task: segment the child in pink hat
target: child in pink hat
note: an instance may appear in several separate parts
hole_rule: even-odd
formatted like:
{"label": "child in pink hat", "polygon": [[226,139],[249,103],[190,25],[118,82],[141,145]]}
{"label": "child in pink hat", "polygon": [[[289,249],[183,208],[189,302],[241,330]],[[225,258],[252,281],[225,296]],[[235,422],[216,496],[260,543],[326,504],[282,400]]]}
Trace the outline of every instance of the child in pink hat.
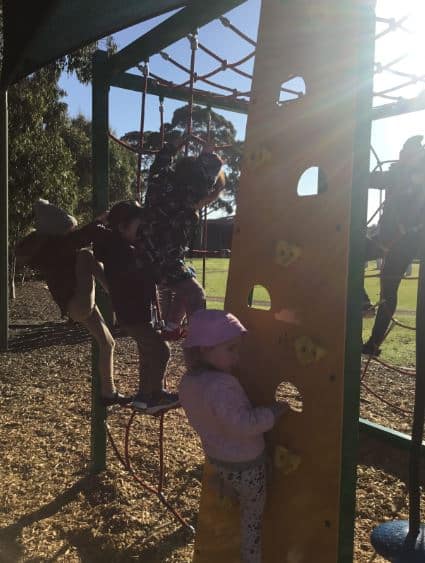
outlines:
{"label": "child in pink hat", "polygon": [[265,444],[263,434],[274,426],[278,418],[288,410],[288,404],[278,402],[266,407],[253,407],[241,385],[232,372],[239,362],[239,349],[243,334],[248,332],[236,317],[222,310],[198,310],[190,318],[186,340],[183,344],[188,371],[181,381],[179,392],[180,401],[190,423],[199,435],[208,461],[215,467],[223,488],[228,490],[239,500],[241,517],[241,562],[246,563],[261,563],[261,522],[265,501],[266,488],[265,475]]}

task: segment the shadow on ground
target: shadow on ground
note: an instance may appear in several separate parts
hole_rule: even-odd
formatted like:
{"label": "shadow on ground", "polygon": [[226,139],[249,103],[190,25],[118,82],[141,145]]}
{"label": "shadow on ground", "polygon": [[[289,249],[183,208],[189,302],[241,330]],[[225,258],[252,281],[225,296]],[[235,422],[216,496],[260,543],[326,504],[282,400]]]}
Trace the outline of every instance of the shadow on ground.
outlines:
{"label": "shadow on ground", "polygon": [[[131,560],[151,563],[164,561],[167,555],[182,546],[186,545],[192,538],[190,532],[182,527],[176,529],[158,541],[157,534],[164,526],[163,522],[159,521],[158,526],[151,529],[148,537],[119,550],[105,541],[105,534],[99,535],[85,524],[81,526],[77,522],[75,528],[63,530],[59,525],[56,530],[65,543],[59,550],[47,559],[43,559],[43,563],[56,561],[61,557],[72,547],[78,554],[79,560],[83,563],[124,563]],[[57,496],[53,500],[34,511],[22,516],[15,522],[6,527],[0,529],[0,563],[12,563],[23,560],[24,555],[24,548],[22,544],[22,533],[25,528],[44,519],[52,517],[77,498],[82,493],[91,506],[102,504],[111,501],[115,493],[114,488],[107,484],[103,483],[101,477],[95,476],[85,476]],[[25,558],[26,563],[40,563],[40,558]]]}
{"label": "shadow on ground", "polygon": [[[21,352],[58,345],[73,345],[83,343],[91,339],[90,335],[84,327],[76,323],[62,322],[43,322],[45,323],[23,324],[14,324],[10,325],[11,336],[9,343],[8,351],[13,352]],[[111,330],[115,339],[125,335],[117,328]]]}

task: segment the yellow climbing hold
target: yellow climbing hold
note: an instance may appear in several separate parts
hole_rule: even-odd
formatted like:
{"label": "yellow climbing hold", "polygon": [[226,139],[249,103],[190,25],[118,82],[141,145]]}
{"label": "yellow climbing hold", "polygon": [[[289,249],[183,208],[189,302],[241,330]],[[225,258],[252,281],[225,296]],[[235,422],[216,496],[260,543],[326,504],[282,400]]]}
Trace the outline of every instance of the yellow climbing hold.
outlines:
{"label": "yellow climbing hold", "polygon": [[293,262],[298,259],[301,254],[301,248],[295,244],[289,242],[287,241],[281,240],[277,242],[276,248],[275,259],[276,263],[283,266],[287,266]]}
{"label": "yellow climbing hold", "polygon": [[300,364],[305,366],[318,361],[322,359],[326,354],[326,350],[322,347],[315,343],[310,337],[306,336],[301,336],[295,340],[295,345],[294,345],[297,358]]}
{"label": "yellow climbing hold", "polygon": [[287,475],[297,470],[301,462],[301,457],[287,449],[287,448],[283,446],[277,445],[274,451],[274,467],[285,475]]}

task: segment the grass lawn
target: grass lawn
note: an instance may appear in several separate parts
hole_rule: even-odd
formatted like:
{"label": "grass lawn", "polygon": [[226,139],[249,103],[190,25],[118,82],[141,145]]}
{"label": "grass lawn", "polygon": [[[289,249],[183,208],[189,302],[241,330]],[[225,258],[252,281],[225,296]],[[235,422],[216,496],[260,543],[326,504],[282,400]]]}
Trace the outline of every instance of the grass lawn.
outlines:
{"label": "grass lawn", "polygon": [[[405,310],[414,311],[416,308],[417,280],[407,278],[401,282],[398,294],[398,301],[397,310]],[[378,277],[374,278],[366,278],[366,289],[372,302],[377,302],[379,299],[379,291],[380,285]],[[379,273],[379,271],[375,269],[375,261],[369,262],[369,266],[366,272],[366,275],[375,275]],[[414,263],[411,278],[416,278],[418,275],[418,271],[419,265]]]}
{"label": "grass lawn", "polygon": [[[208,307],[222,309],[223,307],[223,300],[225,295],[228,272],[229,262],[229,258],[208,258],[206,261],[206,289],[207,297],[216,298],[220,298],[222,301],[208,300]],[[189,262],[196,270],[198,281],[202,284],[202,273],[203,269],[202,260],[197,258]]]}
{"label": "grass lawn", "polygon": [[[415,331],[395,327],[388,336],[383,347],[382,358],[398,365],[410,366],[414,364],[415,354]],[[206,262],[206,279],[207,307],[223,309],[223,302],[226,288],[229,260],[225,258],[209,258]],[[407,325],[414,326],[415,319],[411,312],[415,312],[416,304],[417,280],[406,279],[401,282],[398,297],[398,307],[397,319]],[[365,283],[367,291],[372,302],[377,302],[379,298],[379,278],[367,278]],[[254,303],[268,301],[267,291],[261,288],[254,291]],[[363,338],[367,339],[370,334],[374,319],[364,319],[363,326]],[[202,259],[193,259],[192,264],[197,271],[198,279],[202,283]],[[370,262],[365,275],[371,275],[379,273],[375,268],[375,262]],[[414,263],[412,274],[413,278],[418,276],[418,265]]]}

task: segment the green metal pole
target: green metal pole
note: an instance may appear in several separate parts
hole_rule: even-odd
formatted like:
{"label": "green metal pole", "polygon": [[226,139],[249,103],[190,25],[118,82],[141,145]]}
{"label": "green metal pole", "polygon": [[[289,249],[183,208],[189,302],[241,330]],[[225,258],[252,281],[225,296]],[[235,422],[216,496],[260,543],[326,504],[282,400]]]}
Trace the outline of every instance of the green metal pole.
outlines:
{"label": "green metal pole", "polygon": [[[244,114],[248,114],[249,102],[242,100],[230,99],[217,97],[206,91],[194,90],[194,102],[198,104],[226,110]],[[159,84],[156,79],[148,79],[147,84],[147,93],[186,102],[189,98],[189,89],[185,87],[179,88],[168,85]],[[129,73],[122,73],[111,78],[110,85],[121,88],[138,92],[142,92],[144,88],[144,77]]]}
{"label": "green metal pole", "polygon": [[[96,216],[107,209],[109,204],[109,160],[108,137],[108,103],[109,87],[106,77],[106,71],[107,53],[102,51],[98,51],[94,54],[93,61],[92,106],[92,146],[93,168],[93,214]],[[96,342],[92,339],[92,402],[91,425],[91,473],[98,473],[106,469],[106,433],[105,428],[106,410],[100,401],[100,378],[98,368],[99,351]],[[96,301],[102,313],[106,309],[101,296],[96,295]]]}
{"label": "green metal pole", "polygon": [[0,294],[0,350],[5,351],[8,347],[9,304],[9,286],[8,233],[8,113],[7,90],[2,89],[0,92],[0,230],[0,269],[1,273]]}
{"label": "green metal pole", "polygon": [[361,332],[362,323],[361,306],[365,249],[365,223],[367,207],[367,198],[369,179],[369,152],[371,129],[375,33],[374,0],[355,3],[348,2],[347,6],[357,6],[357,23],[362,31],[357,66],[353,70],[355,82],[358,86],[356,116],[357,125],[354,138],[349,259],[348,270],[346,332],[344,382],[344,398],[342,452],[338,563],[353,563],[354,527],[356,492],[356,478],[360,384]]}

